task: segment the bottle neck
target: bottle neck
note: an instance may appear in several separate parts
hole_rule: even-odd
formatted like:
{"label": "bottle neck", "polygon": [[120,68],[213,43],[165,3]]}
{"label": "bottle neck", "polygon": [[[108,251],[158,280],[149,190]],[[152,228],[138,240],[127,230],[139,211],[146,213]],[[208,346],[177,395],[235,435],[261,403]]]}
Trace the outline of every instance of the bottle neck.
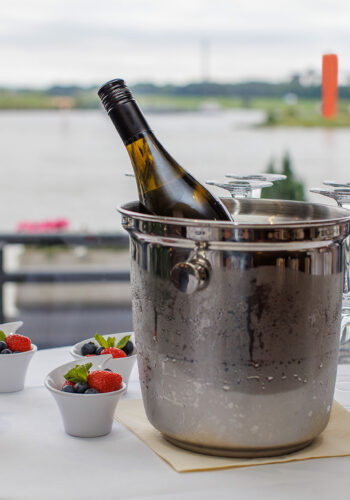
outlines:
{"label": "bottle neck", "polygon": [[114,105],[109,111],[109,115],[113,123],[125,145],[130,144],[147,132],[151,130],[146,120],[137,104],[134,100],[130,100],[130,101]]}

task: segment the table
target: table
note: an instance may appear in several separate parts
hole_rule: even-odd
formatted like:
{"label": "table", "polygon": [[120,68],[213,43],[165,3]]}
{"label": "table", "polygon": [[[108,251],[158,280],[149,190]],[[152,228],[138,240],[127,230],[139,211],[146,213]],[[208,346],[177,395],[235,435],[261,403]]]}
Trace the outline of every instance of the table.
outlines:
{"label": "table", "polygon": [[[218,471],[187,473],[180,474],[176,472],[128,430],[116,422],[110,435],[98,438],[88,439],[75,438],[65,434],[55,401],[43,385],[44,376],[55,367],[71,360],[68,347],[38,351],[31,362],[24,392],[0,395],[0,500],[69,500],[162,499],[170,500],[187,499],[195,500],[256,499],[262,500],[337,499],[349,498],[350,486],[350,457],[315,460]],[[131,376],[127,398],[141,398],[136,365]],[[350,375],[350,365],[339,365],[339,375]]]}

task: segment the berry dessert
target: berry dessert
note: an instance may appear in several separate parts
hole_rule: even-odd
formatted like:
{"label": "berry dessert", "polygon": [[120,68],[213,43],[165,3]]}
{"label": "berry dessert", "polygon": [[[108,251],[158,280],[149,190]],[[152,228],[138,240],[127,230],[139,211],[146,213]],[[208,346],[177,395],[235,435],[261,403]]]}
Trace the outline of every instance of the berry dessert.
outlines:
{"label": "berry dessert", "polygon": [[116,345],[116,337],[109,337],[106,339],[101,335],[96,333],[95,338],[99,345],[92,341],[85,343],[81,348],[81,355],[86,357],[99,355],[110,354],[115,358],[119,358],[126,357],[132,355],[134,348],[133,342],[129,340],[131,335],[124,336]]}
{"label": "berry dessert", "polygon": [[110,370],[95,370],[90,373],[89,371],[92,366],[92,363],[88,363],[84,365],[77,365],[66,373],[64,376],[66,380],[61,389],[61,391],[70,393],[81,394],[96,394],[117,391],[122,388],[122,377],[121,375]]}
{"label": "berry dessert", "polygon": [[19,334],[10,334],[6,336],[4,332],[0,330],[0,354],[14,354],[29,351],[33,348],[32,347],[31,341],[29,338]]}

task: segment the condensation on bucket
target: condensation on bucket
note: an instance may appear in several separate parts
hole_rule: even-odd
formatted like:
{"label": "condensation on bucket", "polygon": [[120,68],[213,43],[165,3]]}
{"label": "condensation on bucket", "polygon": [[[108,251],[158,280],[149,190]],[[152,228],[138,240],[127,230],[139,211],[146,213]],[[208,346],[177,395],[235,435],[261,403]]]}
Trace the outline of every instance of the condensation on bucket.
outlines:
{"label": "condensation on bucket", "polygon": [[[190,296],[178,293],[169,281],[135,265],[133,271],[134,319],[139,359],[140,378],[147,415],[153,425],[166,435],[186,442],[212,447],[260,449],[293,445],[308,441],[320,433],[327,424],[333,395],[338,350],[342,277],[340,273],[327,276],[313,275],[283,267],[265,265],[254,267],[241,273],[240,268],[215,269],[210,286],[205,290]],[[218,256],[214,254],[210,257],[213,267]]]}

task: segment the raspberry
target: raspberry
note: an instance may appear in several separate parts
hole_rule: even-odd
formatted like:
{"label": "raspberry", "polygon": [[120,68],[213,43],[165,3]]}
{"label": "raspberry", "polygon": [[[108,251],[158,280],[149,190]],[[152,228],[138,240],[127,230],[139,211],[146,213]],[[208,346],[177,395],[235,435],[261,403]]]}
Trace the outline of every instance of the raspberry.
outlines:
{"label": "raspberry", "polygon": [[5,340],[6,343],[8,347],[11,351],[16,351],[23,352],[31,350],[31,340],[27,337],[17,334],[12,334],[8,336],[7,336]]}
{"label": "raspberry", "polygon": [[114,347],[109,347],[107,348],[106,348],[101,351],[101,355],[108,354],[112,354],[113,358],[118,358],[127,357],[126,353],[122,350],[118,348]]}
{"label": "raspberry", "polygon": [[91,388],[97,389],[100,393],[104,393],[119,390],[122,386],[122,376],[119,374],[107,371],[101,370],[97,370],[92,372],[88,376],[88,383]]}

